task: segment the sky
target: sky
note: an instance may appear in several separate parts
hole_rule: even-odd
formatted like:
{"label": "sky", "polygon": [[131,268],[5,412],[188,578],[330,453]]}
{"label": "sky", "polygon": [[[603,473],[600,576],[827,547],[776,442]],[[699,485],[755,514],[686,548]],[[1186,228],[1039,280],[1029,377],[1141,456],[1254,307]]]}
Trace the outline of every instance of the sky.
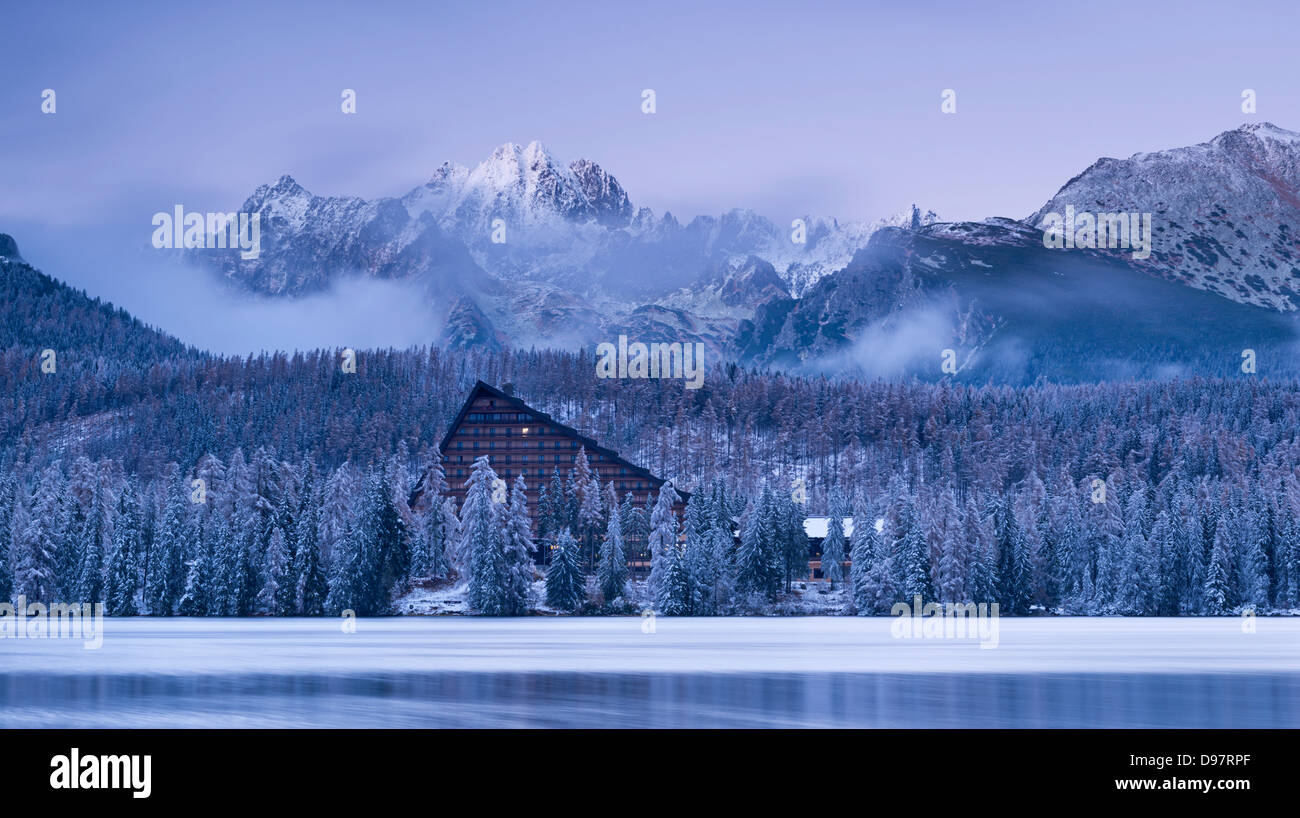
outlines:
{"label": "sky", "polygon": [[[1028,215],[1095,159],[1196,143],[1253,120],[1300,131],[1295,35],[1300,9],[1292,0],[1252,3],[963,3],[765,2],[543,3],[68,3],[8,3],[0,61],[0,232],[10,232],[32,264],[141,313],[166,313],[153,286],[120,265],[150,241],[152,214],[182,203],[191,210],[235,210],[256,186],[288,173],[315,194],[373,196],[400,195],[421,183],[445,160],[473,167],[501,143],[541,140],[558,158],[591,158],[619,178],[635,205],[671,211],[681,220],[744,206],[780,222],[805,214],[869,221],[916,204],[949,220]],[[356,90],[357,114],[340,112],[341,90]],[[56,114],[41,113],[42,91],[56,90]],[[1241,93],[1255,90],[1257,113],[1242,113]],[[956,91],[956,113],[941,113],[944,89]],[[655,91],[656,113],[641,112],[644,89]]]}

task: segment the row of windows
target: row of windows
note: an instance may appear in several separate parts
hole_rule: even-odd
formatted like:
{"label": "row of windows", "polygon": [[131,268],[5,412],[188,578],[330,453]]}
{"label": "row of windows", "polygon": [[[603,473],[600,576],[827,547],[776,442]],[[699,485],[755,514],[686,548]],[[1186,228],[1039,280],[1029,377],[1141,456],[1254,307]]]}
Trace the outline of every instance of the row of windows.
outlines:
{"label": "row of windows", "polygon": [[[509,438],[513,437],[513,427],[508,427],[503,430],[503,436]],[[568,444],[568,448],[577,449],[579,445],[578,441],[573,439],[569,439]],[[482,428],[476,427],[472,429],[471,435],[477,437],[482,436]],[[489,427],[487,436],[491,437],[495,437],[498,430],[496,427]],[[557,439],[553,441],[553,448],[559,449],[564,445],[562,440]],[[545,441],[537,440],[537,448],[546,448]],[[516,445],[527,447],[530,443],[526,440],[521,440]],[[522,436],[528,436],[528,428],[526,427],[520,431]]]}
{"label": "row of windows", "polygon": [[[568,442],[568,446],[564,446],[563,441],[555,441],[549,449],[577,449],[577,441],[572,440]],[[529,449],[528,441],[511,441],[507,443],[514,449]],[[537,446],[533,446],[533,449],[547,449],[546,441],[537,441]],[[456,449],[464,449],[466,441],[456,441]],[[494,450],[497,446],[497,441],[488,441]],[[596,460],[604,459],[598,454],[592,457]],[[474,441],[474,449],[478,448],[478,441]],[[474,437],[478,435],[478,429],[474,429]],[[510,438],[510,433],[505,436]],[[510,428],[505,431],[510,432]]]}
{"label": "row of windows", "polygon": [[[503,444],[503,447],[513,450],[529,448],[526,441],[518,444]],[[597,453],[588,457],[589,461],[600,462],[607,460],[603,454]],[[466,447],[466,441],[458,440],[455,446],[456,450],[463,451]],[[496,450],[498,441],[487,441],[487,450]],[[471,441],[471,449],[475,451],[480,450],[480,441]],[[569,450],[577,450],[579,446],[577,441],[570,441]],[[561,441],[557,440],[552,448],[557,451],[562,450]],[[537,449],[541,451],[546,449],[544,441],[538,441]]]}
{"label": "row of windows", "polygon": [[526,422],[533,419],[531,415],[527,413],[469,413],[466,417],[468,422],[475,423],[500,422]]}
{"label": "row of windows", "polygon": [[[644,491],[648,488],[643,481],[623,481],[615,485],[620,493],[626,493],[630,491]],[[526,488],[533,491],[540,492],[548,483],[544,480],[539,480],[535,482],[526,481]],[[511,481],[515,476],[514,472],[508,468],[499,473],[499,477],[507,482]],[[467,470],[457,469],[454,476],[458,478],[465,478]],[[539,468],[536,472],[536,477],[542,478],[546,476],[546,471]],[[468,483],[463,483],[455,487],[461,491],[468,491]],[[529,477],[529,469],[521,469],[519,474],[525,478]]]}
{"label": "row of windows", "polygon": [[[547,462],[546,455],[542,454],[531,456],[527,454],[504,454],[506,455],[489,456],[489,462],[512,464],[517,456],[519,464],[532,462],[543,463]],[[442,458],[445,464],[457,463],[462,464],[466,462],[466,455],[447,455]],[[563,455],[552,455],[552,462],[556,464],[566,462]],[[608,467],[598,467],[596,471],[607,475],[612,474],[612,469]],[[627,467],[619,467],[618,476],[625,476],[628,472]],[[576,455],[570,455],[566,458],[568,463],[576,463]]]}
{"label": "row of windows", "polygon": [[[467,477],[471,470],[463,468],[458,468],[454,470],[454,476],[459,477]],[[552,473],[543,468],[534,469],[535,474],[540,477],[547,476]],[[509,477],[513,476],[513,469],[506,468],[499,472],[499,476]],[[519,474],[526,477],[529,475],[529,469],[524,468],[519,470]],[[635,481],[635,488],[639,489],[643,488],[643,481]],[[618,485],[625,488],[631,484],[631,481],[623,481]],[[624,476],[627,470],[622,470],[619,476]],[[612,475],[597,475],[602,478],[607,478]]]}
{"label": "row of windows", "polygon": [[[546,463],[546,455],[507,454],[497,456],[499,463],[513,463],[513,459],[518,458],[520,463],[528,463],[530,455],[540,463]],[[452,463],[452,456],[455,456],[455,463],[465,463],[465,455],[461,454],[455,455],[446,454],[442,456],[442,463]],[[564,455],[551,455],[551,463],[564,463]],[[568,463],[577,463],[577,454],[572,454],[568,456]],[[619,467],[619,475],[627,475],[628,471],[627,467]],[[598,455],[593,458],[597,463],[604,463],[604,456]],[[478,443],[474,443],[473,450],[478,452]],[[487,446],[488,450],[493,450],[496,446]],[[487,459],[492,460],[491,455],[487,455]],[[460,450],[460,445],[455,447]]]}

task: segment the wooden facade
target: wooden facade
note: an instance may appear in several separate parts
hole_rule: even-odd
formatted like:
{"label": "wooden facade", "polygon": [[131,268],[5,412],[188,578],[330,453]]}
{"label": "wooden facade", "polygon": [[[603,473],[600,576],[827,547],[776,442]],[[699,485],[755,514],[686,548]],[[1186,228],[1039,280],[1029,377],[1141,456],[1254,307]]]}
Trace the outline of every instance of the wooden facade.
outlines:
{"label": "wooden facade", "polygon": [[[467,481],[476,458],[486,455],[495,472],[512,489],[518,476],[524,476],[530,517],[536,530],[541,491],[557,468],[564,479],[575,466],[579,453],[585,451],[590,467],[599,480],[603,492],[612,481],[620,497],[631,494],[635,505],[645,508],[655,497],[665,481],[544,413],[533,408],[512,394],[512,390],[500,390],[478,380],[438,448],[449,489],[458,509],[464,501]],[[643,543],[627,542],[629,560],[634,569],[643,569],[647,557]],[[685,509],[680,503],[676,508],[679,518]],[[679,490],[683,504],[688,496]]]}

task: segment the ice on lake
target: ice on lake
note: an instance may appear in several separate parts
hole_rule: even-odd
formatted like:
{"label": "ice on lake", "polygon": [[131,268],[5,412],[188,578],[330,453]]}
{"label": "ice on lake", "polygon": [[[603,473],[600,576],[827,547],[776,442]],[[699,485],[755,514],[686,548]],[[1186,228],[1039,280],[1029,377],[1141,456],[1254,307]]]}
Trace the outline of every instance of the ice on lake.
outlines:
{"label": "ice on lake", "polygon": [[699,619],[658,617],[652,624],[636,617],[425,618],[357,619],[355,633],[346,633],[336,619],[108,619],[101,649],[87,651],[78,639],[0,639],[0,727],[516,727],[1300,727],[1300,618],[1257,618],[1250,633],[1239,618],[1132,619],[1006,618],[999,621],[996,648],[981,648],[979,639],[898,639],[891,633],[891,618],[824,617]]}

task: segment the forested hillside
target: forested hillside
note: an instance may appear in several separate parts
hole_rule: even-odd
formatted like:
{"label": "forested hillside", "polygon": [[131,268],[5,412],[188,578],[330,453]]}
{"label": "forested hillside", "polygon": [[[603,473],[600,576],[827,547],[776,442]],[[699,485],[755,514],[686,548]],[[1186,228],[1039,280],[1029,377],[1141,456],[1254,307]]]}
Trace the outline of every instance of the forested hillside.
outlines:
{"label": "forested hillside", "polygon": [[[700,390],[684,390],[680,381],[597,380],[591,355],[546,351],[360,350],[354,374],[342,368],[340,350],[231,359],[199,353],[9,258],[0,260],[4,305],[0,377],[0,533],[10,558],[0,561],[0,596],[25,595],[29,600],[106,599],[114,613],[205,614],[380,612],[410,580],[470,569],[475,546],[462,509],[450,509],[439,495],[434,448],[474,380],[515,384],[517,395],[693,493],[686,548],[671,566],[670,609],[685,613],[744,611],[777,597],[794,567],[791,516],[837,508],[861,520],[858,531],[880,531],[851,543],[852,568],[844,573],[857,611],[878,612],[915,593],[946,601],[1001,601],[1004,612],[1223,613],[1250,606],[1260,611],[1300,608],[1300,384],[1249,377],[1022,387],[816,379],[716,366]],[[602,490],[582,505],[574,475],[556,475],[565,495],[543,537],[558,539],[566,527],[593,550],[605,542],[613,500]],[[741,534],[739,548],[722,548],[718,534],[734,516]],[[646,522],[647,535],[669,531],[662,515]],[[57,366],[45,372],[43,350],[54,350]],[[695,592],[714,587],[705,609]],[[803,488],[808,507],[791,509]]]}

